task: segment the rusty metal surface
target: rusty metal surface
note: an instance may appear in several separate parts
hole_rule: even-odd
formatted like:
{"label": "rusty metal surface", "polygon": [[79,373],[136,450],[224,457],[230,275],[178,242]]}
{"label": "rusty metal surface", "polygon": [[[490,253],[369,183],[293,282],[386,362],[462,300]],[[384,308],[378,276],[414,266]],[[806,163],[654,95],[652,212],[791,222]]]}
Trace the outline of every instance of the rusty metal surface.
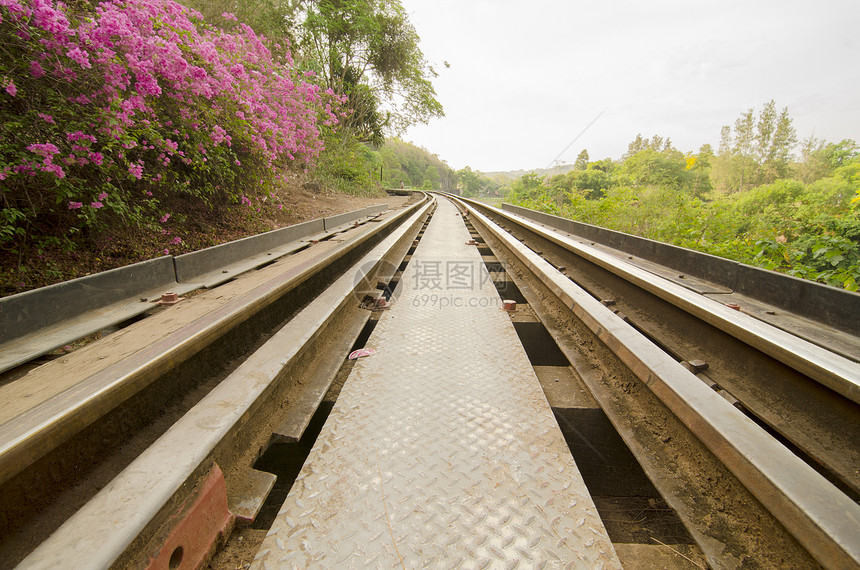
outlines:
{"label": "rusty metal surface", "polygon": [[392,309],[382,317],[367,345],[378,352],[358,362],[255,561],[254,568],[401,566],[406,567],[483,566],[519,562],[528,566],[621,567],[518,338],[474,246],[465,245],[470,237],[453,204],[442,200],[402,279]]}

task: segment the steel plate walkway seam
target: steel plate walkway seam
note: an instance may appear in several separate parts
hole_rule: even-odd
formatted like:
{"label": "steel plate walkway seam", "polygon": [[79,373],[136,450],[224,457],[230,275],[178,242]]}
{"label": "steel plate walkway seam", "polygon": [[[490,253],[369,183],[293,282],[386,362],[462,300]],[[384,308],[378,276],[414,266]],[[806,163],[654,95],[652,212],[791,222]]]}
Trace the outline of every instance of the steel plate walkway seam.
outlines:
{"label": "steel plate walkway seam", "polygon": [[465,243],[471,238],[454,205],[442,199],[400,282],[391,310],[383,316],[366,345],[377,353],[358,361],[255,560],[253,568],[326,567],[489,567],[523,563],[530,567],[621,568],[618,559],[521,344],[476,248]]}

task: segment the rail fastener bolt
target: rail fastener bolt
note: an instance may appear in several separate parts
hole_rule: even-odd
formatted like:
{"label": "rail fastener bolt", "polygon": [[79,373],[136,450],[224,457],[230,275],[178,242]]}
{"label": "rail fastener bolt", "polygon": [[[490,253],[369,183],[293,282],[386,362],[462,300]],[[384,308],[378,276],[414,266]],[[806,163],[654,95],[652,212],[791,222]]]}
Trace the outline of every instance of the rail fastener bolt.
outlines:
{"label": "rail fastener bolt", "polygon": [[516,301],[512,300],[504,300],[503,303],[503,310],[510,312],[515,312],[517,309],[517,305]]}
{"label": "rail fastener bolt", "polygon": [[184,299],[178,296],[178,294],[174,292],[168,292],[162,294],[160,299],[158,302],[159,305],[167,306],[171,306],[176,304]]}
{"label": "rail fastener bolt", "polygon": [[739,304],[733,303],[730,303],[726,304],[727,307],[737,311],[740,311],[741,307]]}

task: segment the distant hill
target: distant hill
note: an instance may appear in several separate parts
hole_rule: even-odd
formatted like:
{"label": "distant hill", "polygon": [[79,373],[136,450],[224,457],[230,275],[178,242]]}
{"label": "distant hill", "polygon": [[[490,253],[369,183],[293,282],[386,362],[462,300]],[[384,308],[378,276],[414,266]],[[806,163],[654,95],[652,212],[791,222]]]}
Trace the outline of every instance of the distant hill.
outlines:
{"label": "distant hill", "polygon": [[570,164],[566,164],[547,169],[540,169],[504,171],[486,172],[481,172],[490,179],[515,180],[520,178],[524,175],[530,173],[534,173],[541,176],[561,174],[574,170],[574,165]]}
{"label": "distant hill", "polygon": [[408,187],[446,190],[453,189],[456,185],[456,172],[437,156],[424,148],[395,138],[386,139],[385,144],[378,150],[368,150],[376,169],[383,166],[383,184],[388,187],[398,187],[402,184]]}

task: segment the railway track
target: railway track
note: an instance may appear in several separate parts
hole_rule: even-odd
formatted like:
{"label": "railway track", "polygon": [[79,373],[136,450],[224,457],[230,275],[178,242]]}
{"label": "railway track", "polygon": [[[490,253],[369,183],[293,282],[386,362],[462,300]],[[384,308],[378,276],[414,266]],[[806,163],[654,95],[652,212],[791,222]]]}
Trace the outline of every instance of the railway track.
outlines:
{"label": "railway track", "polygon": [[[860,565],[860,341],[855,331],[835,328],[725,287],[485,205],[436,194],[339,232],[269,265],[154,314],[80,350],[0,383],[7,408],[0,420],[0,567],[193,567],[215,554],[215,567],[240,567],[260,552],[256,565],[263,568],[283,543],[283,527],[301,527],[287,505],[311,500],[293,491],[281,515],[276,515],[302,464],[314,474],[346,444],[332,430],[351,431],[343,410],[365,409],[366,401],[353,402],[373,368],[391,384],[420,351],[396,323],[464,317],[459,304],[517,301],[515,311],[489,307],[496,322],[501,312],[519,340],[530,371],[551,413],[579,469],[569,478],[586,486],[581,512],[597,511],[596,533],[579,563],[646,567],[668,561],[675,567],[855,567]],[[492,537],[512,524],[469,511],[473,518],[446,547],[454,553],[472,528],[487,528],[489,539],[465,548],[462,561],[539,560],[574,563],[581,550],[544,552],[533,517],[507,540]],[[383,442],[373,441],[387,525],[368,533],[386,542],[379,553],[407,566],[457,561],[398,535],[386,497],[406,487],[379,462],[429,419],[415,413]],[[473,347],[434,332],[431,340],[489,362],[510,357],[480,348],[485,311],[449,330],[476,329],[479,339]],[[431,248],[461,230],[468,239],[469,263]],[[471,435],[503,414],[508,402],[469,426]],[[378,343],[404,347],[404,359],[390,362]],[[381,349],[359,363],[345,356],[366,346]],[[517,422],[492,436],[504,441],[520,433]],[[858,296],[848,294],[842,310],[858,315]],[[530,445],[528,429],[508,444]],[[302,490],[311,487],[314,476],[301,472]],[[357,552],[370,549],[359,528]],[[474,293],[490,282],[493,296]],[[413,314],[429,305],[436,309],[419,318]],[[443,444],[433,457],[455,452]],[[519,491],[531,496],[522,476]],[[429,379],[434,364],[422,364]],[[446,533],[438,529],[427,545]],[[418,501],[408,493],[402,504]]]}

